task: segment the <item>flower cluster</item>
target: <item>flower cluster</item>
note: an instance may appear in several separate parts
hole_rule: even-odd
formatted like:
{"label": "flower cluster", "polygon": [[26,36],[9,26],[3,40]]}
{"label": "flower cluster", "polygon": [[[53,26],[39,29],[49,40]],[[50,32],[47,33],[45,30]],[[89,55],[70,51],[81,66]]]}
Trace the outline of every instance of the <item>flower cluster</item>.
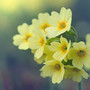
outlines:
{"label": "flower cluster", "polygon": [[26,49],[31,49],[31,50],[34,55],[34,60],[39,64],[44,64],[44,66],[40,69],[41,73],[41,76],[45,78],[46,77],[50,77],[52,80],[52,84],[59,83],[65,78],[66,79],[72,79],[73,81],[80,82],[82,77],[86,79],[90,76],[85,71],[83,68],[88,63],[90,63],[90,46],[86,44],[82,41],[77,41],[77,35],[74,28],[71,26],[72,16],[72,11],[63,7],[62,9],[61,7],[60,13],[53,11],[50,16],[48,13],[40,13],[38,17],[38,19],[33,19],[31,25],[28,25],[25,23],[22,25],[18,27],[18,30],[19,34],[15,35],[13,38],[13,44],[17,46],[18,46],[19,49],[28,50]]}

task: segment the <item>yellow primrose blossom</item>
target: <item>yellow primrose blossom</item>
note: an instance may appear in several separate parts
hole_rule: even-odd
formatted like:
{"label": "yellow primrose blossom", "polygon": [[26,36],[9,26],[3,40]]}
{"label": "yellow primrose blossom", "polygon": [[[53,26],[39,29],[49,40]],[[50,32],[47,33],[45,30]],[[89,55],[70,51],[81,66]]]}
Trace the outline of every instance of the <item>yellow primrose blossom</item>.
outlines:
{"label": "yellow primrose blossom", "polygon": [[51,13],[51,24],[50,22],[51,26],[52,27],[48,27],[46,30],[47,34],[48,32],[48,37],[50,38],[55,37],[65,32],[70,30],[71,26],[72,17],[72,13],[70,9],[65,9],[64,7],[62,8],[61,9],[60,14],[54,11]]}
{"label": "yellow primrose blossom", "polygon": [[40,69],[41,73],[41,76],[45,78],[46,77],[51,77],[52,78],[52,82],[53,84],[58,83],[59,83],[63,80],[64,72],[64,65],[60,62],[55,60],[52,60],[48,61],[44,63],[45,65]]}
{"label": "yellow primrose blossom", "polygon": [[47,32],[45,30],[46,28],[51,26],[49,20],[50,22],[50,15],[47,13],[42,14],[44,13],[40,13],[38,17],[38,19],[33,19],[32,21],[32,25],[34,29],[38,31],[39,30],[44,31],[42,32]]}
{"label": "yellow primrose blossom", "polygon": [[82,78],[82,77],[86,79],[88,79],[89,75],[82,69],[79,69],[72,66],[66,65],[68,66],[64,66],[66,67],[64,77],[66,79],[72,79],[73,81],[80,82]]}
{"label": "yellow primrose blossom", "polygon": [[90,33],[86,35],[86,41],[87,45],[90,45]]}
{"label": "yellow primrose blossom", "polygon": [[[38,64],[42,64],[43,62],[48,61],[53,59],[53,53],[55,52],[50,51],[49,46],[50,45],[45,45],[44,49],[44,53],[43,54],[39,59],[35,58],[34,59]],[[35,53],[35,50],[32,52]]]}
{"label": "yellow primrose blossom", "polygon": [[43,55],[45,43],[46,43],[46,37],[44,33],[40,31],[39,31],[35,33],[37,34],[36,35],[29,39],[30,45],[29,44],[30,49],[35,49],[36,50],[34,56],[38,59]]}
{"label": "yellow primrose blossom", "polygon": [[[86,35],[86,43],[90,48],[90,33]],[[85,65],[86,70],[87,69],[90,69],[90,59]]]}
{"label": "yellow primrose blossom", "polygon": [[35,34],[33,34],[31,26],[30,26],[25,23],[22,25],[18,26],[18,30],[19,34],[18,34],[13,37],[13,43],[16,47],[17,45],[19,49],[21,49],[25,50],[29,48],[29,42],[30,44],[29,39],[30,38]]}
{"label": "yellow primrose blossom", "polygon": [[55,52],[53,56],[56,60],[63,60],[65,58],[69,51],[71,42],[69,40],[69,44],[68,42],[65,38],[61,36],[60,39],[60,43],[58,42],[52,42],[50,47],[49,48],[50,50]]}
{"label": "yellow primrose blossom", "polygon": [[70,49],[68,55],[68,59],[72,59],[72,62],[73,66],[79,68],[77,69],[82,69],[83,65],[88,64],[86,63],[90,63],[90,47],[86,45],[85,44],[85,43],[81,41],[82,42],[76,43],[77,42],[73,43],[73,48]]}

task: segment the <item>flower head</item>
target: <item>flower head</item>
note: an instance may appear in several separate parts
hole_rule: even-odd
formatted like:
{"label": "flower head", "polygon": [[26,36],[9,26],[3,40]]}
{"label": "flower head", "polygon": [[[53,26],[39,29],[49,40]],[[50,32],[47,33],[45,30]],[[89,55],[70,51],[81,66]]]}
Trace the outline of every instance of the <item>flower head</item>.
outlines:
{"label": "flower head", "polygon": [[[90,46],[90,33],[86,35],[86,43],[88,46],[89,48]],[[86,69],[90,69],[90,58],[87,63],[86,61],[85,67]]]}
{"label": "flower head", "polygon": [[51,60],[44,63],[45,65],[41,68],[40,72],[41,70],[41,76],[44,77],[51,77],[52,79],[52,83],[55,83],[53,84],[58,83],[59,83],[63,80],[64,72],[64,68],[63,64],[58,61],[54,60]]}
{"label": "flower head", "polygon": [[82,42],[77,43],[73,43],[73,48],[70,49],[68,54],[68,58],[71,59],[72,59],[72,63],[74,67],[76,67],[80,69],[82,69],[83,65],[84,65],[88,62],[90,61],[89,58],[90,60],[90,46],[89,48],[86,44],[85,46],[85,43],[81,41]]}
{"label": "flower head", "polygon": [[26,23],[22,24],[24,25],[18,26],[18,30],[19,34],[18,34],[13,37],[13,43],[16,47],[17,45],[19,49],[21,49],[25,50],[29,48],[29,43],[30,45],[29,38],[30,38],[34,35],[32,31],[32,27],[27,25]]}
{"label": "flower head", "polygon": [[32,21],[32,25],[34,29],[38,31],[39,30],[44,32],[45,33],[46,33],[45,29],[51,26],[49,20],[50,22],[50,15],[47,13],[43,13],[45,14],[40,13],[38,17],[38,19],[33,19]]}
{"label": "flower head", "polygon": [[71,26],[72,14],[71,10],[70,9],[66,9],[63,7],[60,12],[60,14],[56,12],[53,11],[51,14],[51,24],[50,22],[51,26],[52,27],[48,27],[46,30],[47,34],[48,32],[48,37],[50,38],[55,37],[65,32],[70,30]]}
{"label": "flower head", "polygon": [[82,77],[86,79],[88,79],[89,75],[82,69],[79,69],[72,66],[66,65],[68,66],[64,66],[66,67],[65,72],[64,78],[67,79],[72,79],[73,81],[80,82]]}
{"label": "flower head", "polygon": [[43,55],[45,43],[46,43],[46,37],[44,33],[40,31],[36,33],[38,34],[29,39],[30,45],[29,44],[30,49],[36,49],[35,53],[35,57],[38,59]]}
{"label": "flower head", "polygon": [[66,56],[68,54],[70,47],[70,43],[71,45],[70,41],[68,44],[68,42],[65,38],[61,36],[60,39],[60,43],[58,42],[52,42],[50,48],[48,48],[52,51],[54,51],[54,53],[53,57],[57,60],[63,60]]}

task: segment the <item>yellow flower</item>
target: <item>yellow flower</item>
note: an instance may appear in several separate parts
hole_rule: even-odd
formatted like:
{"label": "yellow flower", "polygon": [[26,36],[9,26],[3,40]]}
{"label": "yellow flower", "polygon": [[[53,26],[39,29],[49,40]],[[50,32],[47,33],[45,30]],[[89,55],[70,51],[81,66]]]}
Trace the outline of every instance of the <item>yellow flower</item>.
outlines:
{"label": "yellow flower", "polygon": [[77,43],[73,43],[73,48],[70,49],[68,55],[68,59],[72,59],[72,62],[73,66],[79,68],[77,69],[82,69],[83,65],[88,64],[86,63],[90,63],[90,46],[89,48],[86,44],[85,46],[85,43],[81,41],[82,42]]}
{"label": "yellow flower", "polygon": [[54,60],[51,60],[44,63],[45,65],[39,70],[42,71],[41,74],[41,76],[45,78],[46,77],[51,77],[52,78],[52,82],[53,84],[58,83],[59,83],[63,80],[64,72],[64,67],[62,63],[58,61]]}
{"label": "yellow flower", "polygon": [[64,7],[62,8],[61,9],[60,14],[54,11],[51,13],[51,24],[50,22],[51,26],[52,27],[48,27],[46,30],[47,34],[48,32],[48,37],[50,38],[55,37],[65,32],[70,30],[71,26],[72,17],[72,13],[70,9],[65,9]]}
{"label": "yellow flower", "polygon": [[[90,33],[86,35],[86,43],[90,48]],[[90,69],[90,59],[85,65],[86,70],[87,69]]]}
{"label": "yellow flower", "polygon": [[44,47],[46,43],[46,37],[44,33],[40,31],[36,32],[36,35],[33,36],[33,37],[29,39],[30,45],[29,44],[30,49],[35,49],[36,50],[34,56],[36,56],[34,57],[38,59],[43,55],[44,49]]}
{"label": "yellow flower", "polygon": [[13,43],[16,47],[17,45],[19,49],[21,49],[25,50],[29,48],[29,37],[30,39],[33,35],[32,29],[30,25],[29,27],[26,23],[22,24],[24,25],[18,26],[18,30],[19,34],[15,35],[13,38]]}
{"label": "yellow flower", "polygon": [[82,78],[82,77],[86,79],[88,79],[89,75],[82,69],[79,69],[72,66],[66,65],[68,66],[64,66],[66,67],[65,72],[64,78],[67,79],[72,79],[73,81],[80,82]]}
{"label": "yellow flower", "polygon": [[86,37],[86,41],[87,45],[90,45],[90,34],[87,34]]}
{"label": "yellow flower", "polygon": [[42,14],[44,13],[40,13],[38,17],[38,19],[33,19],[32,21],[32,25],[34,29],[38,31],[38,30],[42,31],[46,33],[45,28],[46,30],[46,28],[51,26],[49,20],[50,22],[50,15],[47,13]]}
{"label": "yellow flower", "polygon": [[69,51],[71,42],[68,43],[68,42],[65,38],[61,36],[60,40],[60,44],[59,42],[52,42],[50,48],[49,47],[50,50],[55,52],[53,56],[56,60],[61,60],[61,61],[65,58]]}

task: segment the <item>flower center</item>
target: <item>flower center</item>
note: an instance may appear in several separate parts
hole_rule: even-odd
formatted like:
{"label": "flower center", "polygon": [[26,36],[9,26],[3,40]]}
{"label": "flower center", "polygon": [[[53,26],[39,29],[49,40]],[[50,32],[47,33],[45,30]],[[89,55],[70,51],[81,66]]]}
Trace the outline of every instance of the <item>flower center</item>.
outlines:
{"label": "flower center", "polygon": [[56,64],[55,67],[56,70],[60,70],[61,68],[60,64]]}
{"label": "flower center", "polygon": [[61,48],[62,52],[66,53],[67,49],[67,44],[66,46],[65,44],[61,46]]}
{"label": "flower center", "polygon": [[83,50],[79,50],[77,53],[78,56],[80,57],[84,57],[86,54],[87,53]]}
{"label": "flower center", "polygon": [[44,23],[41,27],[41,28],[45,33],[45,30],[46,28],[52,26],[47,23]]}
{"label": "flower center", "polygon": [[41,47],[44,45],[45,41],[46,40],[42,37],[40,40],[40,43]]}
{"label": "flower center", "polygon": [[60,30],[65,29],[67,25],[65,21],[61,22],[60,22],[58,26],[59,31]]}
{"label": "flower center", "polygon": [[28,43],[28,39],[33,36],[31,35],[33,34],[26,34],[24,38],[24,40],[27,44]]}

